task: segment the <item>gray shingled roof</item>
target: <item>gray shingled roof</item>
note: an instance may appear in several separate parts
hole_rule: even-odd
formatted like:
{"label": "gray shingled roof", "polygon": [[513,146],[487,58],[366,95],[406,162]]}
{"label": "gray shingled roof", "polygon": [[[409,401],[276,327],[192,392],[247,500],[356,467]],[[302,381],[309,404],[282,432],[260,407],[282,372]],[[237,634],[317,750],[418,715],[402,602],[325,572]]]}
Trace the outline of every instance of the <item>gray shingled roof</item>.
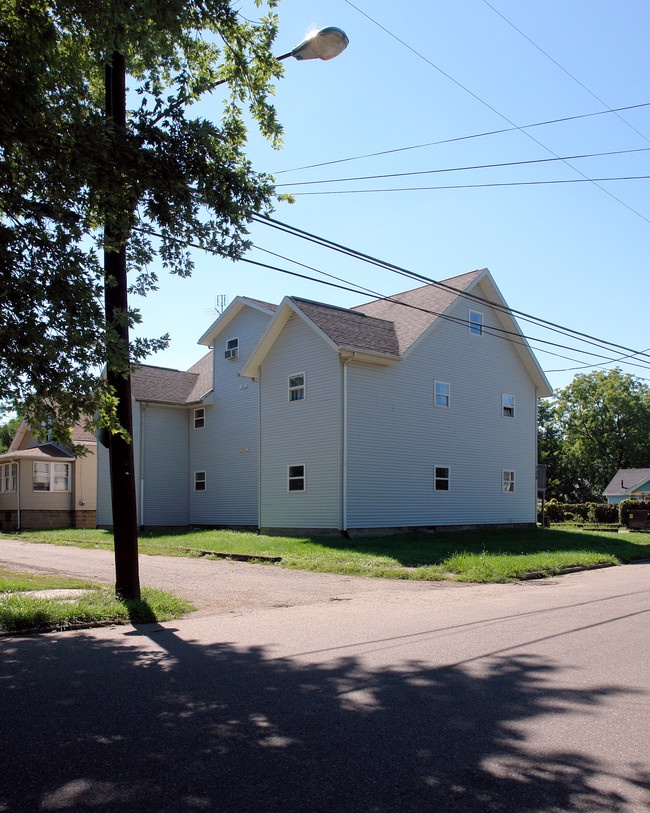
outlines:
{"label": "gray shingled roof", "polygon": [[650,478],[650,468],[642,468],[640,469],[620,469],[616,474],[603,492],[603,496],[619,496],[623,495],[631,488],[646,479]]}
{"label": "gray shingled roof", "polygon": [[55,445],[50,443],[46,443],[31,448],[9,452],[0,455],[0,461],[6,461],[10,459],[21,458],[43,460],[74,460],[74,455],[67,453]]}
{"label": "gray shingled roof", "polygon": [[168,368],[143,365],[134,371],[131,378],[132,391],[136,400],[179,405],[194,403],[200,400],[201,396],[211,389],[211,368],[212,352],[210,352],[186,372]]}
{"label": "gray shingled roof", "polygon": [[292,297],[291,301],[319,328],[339,347],[350,347],[366,351],[398,356],[399,350],[394,324],[389,321],[335,306]]}
{"label": "gray shingled roof", "polygon": [[[444,313],[449,306],[458,298],[458,294],[431,284],[393,295],[388,299],[379,299],[354,307],[353,311],[393,322],[399,346],[399,354],[403,354],[438,318],[438,314]],[[484,270],[478,270],[440,281],[463,293]]]}

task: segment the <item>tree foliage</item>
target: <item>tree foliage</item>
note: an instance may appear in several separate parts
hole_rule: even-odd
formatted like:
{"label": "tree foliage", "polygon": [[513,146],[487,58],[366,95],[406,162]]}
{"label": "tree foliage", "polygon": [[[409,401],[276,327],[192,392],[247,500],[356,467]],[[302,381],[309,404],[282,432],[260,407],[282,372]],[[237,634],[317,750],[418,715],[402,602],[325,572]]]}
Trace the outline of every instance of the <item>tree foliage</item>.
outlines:
{"label": "tree foliage", "polygon": [[0,453],[7,451],[21,422],[19,417],[8,419],[5,423],[0,424]]}
{"label": "tree foliage", "polygon": [[[250,113],[264,135],[277,144],[282,133],[266,95],[282,68],[270,50],[276,33],[275,0],[267,0],[268,14],[255,24],[242,20],[229,0],[149,0],[135,3],[87,0],[0,0],[0,155],[0,391],[4,407],[28,416],[33,426],[49,419],[62,430],[101,407],[108,421],[115,407],[99,373],[107,359],[126,374],[132,365],[165,344],[166,338],[136,341],[131,348],[124,347],[104,324],[102,295],[105,279],[97,253],[104,248],[104,224],[112,223],[129,236],[128,257],[131,289],[145,295],[158,283],[151,264],[181,276],[190,275],[193,263],[186,247],[190,241],[230,259],[240,256],[246,247],[246,227],[253,213],[270,209],[273,191],[270,177],[255,173],[245,156],[246,130],[243,116]],[[126,132],[113,128],[104,116],[104,74],[114,51],[125,55],[129,80],[129,111]],[[190,115],[193,104],[210,93],[221,110],[217,122]],[[119,315],[130,326],[140,320],[136,310]],[[225,102],[215,89],[225,82]]]}
{"label": "tree foliage", "polygon": [[576,375],[571,384],[555,393],[555,400],[552,404],[546,403],[540,410],[539,446],[541,462],[548,462],[551,467],[554,493],[548,494],[572,502],[582,502],[600,498],[605,487],[620,468],[642,468],[650,465],[650,388],[641,379],[616,369]]}

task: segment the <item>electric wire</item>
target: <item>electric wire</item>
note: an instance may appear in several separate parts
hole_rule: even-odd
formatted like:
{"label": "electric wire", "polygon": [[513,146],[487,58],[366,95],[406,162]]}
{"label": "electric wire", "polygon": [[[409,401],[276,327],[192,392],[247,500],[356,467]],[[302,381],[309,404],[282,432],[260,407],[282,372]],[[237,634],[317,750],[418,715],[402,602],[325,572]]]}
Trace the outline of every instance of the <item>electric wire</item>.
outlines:
{"label": "electric wire", "polygon": [[[359,260],[378,266],[415,281],[426,283],[455,294],[459,293],[458,289],[443,282],[437,281],[427,276],[377,258],[336,242],[290,225],[268,216],[253,215],[254,221],[268,225],[277,230],[285,232]],[[605,345],[626,353],[650,358],[650,355],[619,344],[600,339],[596,337],[558,324],[471,293],[461,292],[462,297],[473,301],[539,325],[552,331],[572,336],[588,344]]]}
{"label": "electric wire", "polygon": [[517,127],[516,126],[451,138],[436,141],[379,151],[292,168],[276,171],[272,175],[276,176],[282,174],[367,159],[391,154],[447,144],[497,135],[554,124],[562,123],[614,113],[648,107],[650,106],[650,102],[629,106],[543,121]]}
{"label": "electric wire", "polygon": [[[429,191],[447,191],[451,190],[512,187],[591,183],[618,182],[650,179],[649,175],[640,175],[638,176],[621,176],[602,178],[584,178],[505,182],[494,182],[475,184],[463,184],[417,187],[400,187],[382,188],[325,190],[315,191],[290,193],[295,197],[358,194],[387,193]],[[650,219],[633,210],[643,219],[650,223]]]}
{"label": "electric wire", "polygon": [[[386,296],[367,288],[295,261],[282,258],[328,277],[333,281],[318,279],[313,277],[249,258],[241,257],[238,261],[298,278],[364,296],[370,294],[375,299],[386,301],[439,318],[464,327],[469,327],[469,320],[401,301],[393,296]],[[519,330],[515,331],[483,325],[483,332],[487,335],[509,341],[513,344],[532,349],[528,343],[528,339],[545,345],[602,359],[609,363],[616,361],[595,352],[565,345],[536,337],[528,337]],[[167,236],[167,239],[184,246],[198,249],[220,257],[218,252],[200,244]],[[452,286],[441,283],[433,283],[439,286],[448,289],[458,296],[473,299],[489,305],[490,300],[460,291]],[[163,235],[150,229],[136,228],[135,230],[153,237],[163,238]],[[514,310],[499,303],[494,303],[495,309],[512,315]],[[625,347],[633,356],[644,355]],[[650,370],[650,366],[634,363],[635,366]],[[557,355],[541,348],[534,348],[539,351]],[[602,341],[598,346],[607,345],[612,343]],[[592,367],[600,366],[597,362],[586,366]],[[564,356],[560,356],[568,360],[576,361]],[[271,254],[275,253],[262,249]]]}
{"label": "electric wire", "polygon": [[650,139],[643,133],[621,116],[619,115],[617,110],[613,110],[609,105],[562,65],[553,57],[526,34],[487,0],[481,0],[484,4],[528,42],[545,57],[597,101],[606,109],[602,112],[612,113],[624,124],[648,143],[650,143]]}
{"label": "electric wire", "polygon": [[502,162],[498,163],[445,168],[396,173],[360,176],[341,178],[316,180],[275,184],[276,188],[289,186],[293,188],[300,186],[350,182],[357,181],[420,176],[425,175],[511,167],[527,166],[531,165],[552,163],[562,161],[617,156],[650,151],[650,147],[585,154],[579,154],[555,158],[533,159],[521,161]]}
{"label": "electric wire", "polygon": [[[554,157],[559,158],[556,153],[536,138],[531,133],[527,132],[494,107],[461,83],[372,17],[349,0],[343,1],[350,6],[379,28],[429,65],[454,84],[501,118]],[[566,165],[576,173],[599,189],[605,194],[623,206],[649,224],[650,219],[618,197],[601,185],[601,179],[594,179],[590,178],[577,168],[565,161]]]}

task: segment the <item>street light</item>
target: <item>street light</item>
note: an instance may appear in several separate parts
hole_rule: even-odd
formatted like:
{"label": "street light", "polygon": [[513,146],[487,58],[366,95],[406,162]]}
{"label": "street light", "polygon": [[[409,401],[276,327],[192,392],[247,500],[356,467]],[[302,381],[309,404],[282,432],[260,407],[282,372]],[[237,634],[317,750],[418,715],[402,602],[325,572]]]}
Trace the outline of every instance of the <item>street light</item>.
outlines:
{"label": "street light", "polygon": [[340,29],[336,27],[327,27],[311,33],[291,51],[275,58],[279,61],[292,56],[299,60],[317,59],[329,60],[343,52],[349,43],[347,35]]}

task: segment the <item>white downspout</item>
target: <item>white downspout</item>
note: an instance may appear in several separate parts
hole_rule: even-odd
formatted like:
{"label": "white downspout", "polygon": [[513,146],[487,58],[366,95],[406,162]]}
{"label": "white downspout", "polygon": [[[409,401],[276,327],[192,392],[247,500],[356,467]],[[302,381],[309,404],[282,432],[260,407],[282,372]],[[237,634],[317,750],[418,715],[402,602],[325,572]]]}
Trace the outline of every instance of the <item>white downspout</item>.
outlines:
{"label": "white downspout", "polygon": [[262,373],[260,366],[258,381],[258,531],[261,532],[262,522],[262,434],[262,383],[261,379]]}

